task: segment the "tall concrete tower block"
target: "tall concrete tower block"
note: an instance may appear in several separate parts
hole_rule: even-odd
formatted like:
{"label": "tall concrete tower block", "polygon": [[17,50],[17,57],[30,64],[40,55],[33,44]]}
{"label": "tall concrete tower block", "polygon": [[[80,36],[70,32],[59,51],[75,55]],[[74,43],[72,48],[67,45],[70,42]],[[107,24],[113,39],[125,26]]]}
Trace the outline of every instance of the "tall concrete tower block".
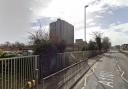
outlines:
{"label": "tall concrete tower block", "polygon": [[55,41],[53,42],[58,41],[63,41],[67,44],[65,45],[73,45],[74,43],[74,26],[71,24],[63,20],[59,19],[56,20],[58,21],[50,23],[50,40]]}

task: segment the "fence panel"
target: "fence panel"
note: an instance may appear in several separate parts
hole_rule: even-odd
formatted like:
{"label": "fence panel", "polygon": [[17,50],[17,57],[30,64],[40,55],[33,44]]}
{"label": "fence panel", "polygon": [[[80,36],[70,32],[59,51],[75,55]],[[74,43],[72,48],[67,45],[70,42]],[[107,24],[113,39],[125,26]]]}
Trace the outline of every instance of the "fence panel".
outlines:
{"label": "fence panel", "polygon": [[70,87],[72,87],[75,82],[87,71],[89,67],[88,68],[87,61],[85,60],[83,61],[82,61],[78,63],[76,63],[66,68],[64,68],[64,69],[49,76],[44,78],[43,81],[43,89],[70,89]]}
{"label": "fence panel", "polygon": [[66,64],[65,68],[53,74],[42,79],[43,81],[43,89],[70,89],[75,83],[89,68],[88,63],[87,65],[87,60],[88,58],[93,57],[97,55],[103,53],[100,51],[92,50],[94,51],[86,51],[72,52],[58,53],[57,56],[57,65],[60,69],[61,67],[61,66]]}
{"label": "fence panel", "polygon": [[36,56],[27,56],[21,57],[5,58],[1,58],[0,61],[0,89],[24,89],[26,86],[26,88],[31,86],[27,86],[30,84],[33,87],[35,87],[36,73],[35,69],[37,69],[37,64],[38,56],[34,55]]}

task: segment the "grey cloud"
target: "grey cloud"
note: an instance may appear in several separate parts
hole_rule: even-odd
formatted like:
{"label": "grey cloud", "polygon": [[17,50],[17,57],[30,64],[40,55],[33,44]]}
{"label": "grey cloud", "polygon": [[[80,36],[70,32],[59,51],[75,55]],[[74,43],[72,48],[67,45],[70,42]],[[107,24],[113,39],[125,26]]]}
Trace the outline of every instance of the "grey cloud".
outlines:
{"label": "grey cloud", "polygon": [[33,22],[32,23],[32,27],[36,27],[41,25],[43,27],[50,25],[48,24],[56,20],[58,18],[48,17],[41,17],[37,19]]}
{"label": "grey cloud", "polygon": [[33,7],[34,8],[38,8],[43,7],[43,8],[47,7],[52,0],[33,0],[33,2],[31,2],[31,3]]}
{"label": "grey cloud", "polygon": [[32,30],[30,28],[31,25],[30,24],[32,20],[33,13],[30,9],[39,5],[40,1],[44,4],[40,4],[44,7],[46,7],[47,4],[48,6],[49,1],[52,1],[50,0],[43,0],[43,1],[41,0],[0,0],[0,42],[9,41],[15,41],[17,40],[22,41],[20,40],[24,41],[25,40],[21,37],[26,37],[24,36],[28,31]]}
{"label": "grey cloud", "polygon": [[8,41],[16,40],[20,40],[20,36],[21,38],[28,29],[29,31],[29,24],[31,17],[32,14],[30,10],[29,11],[30,4],[30,0],[1,0],[0,3],[0,38],[3,38],[1,39],[0,40],[0,42],[10,40]]}
{"label": "grey cloud", "polygon": [[96,5],[100,3],[102,1],[100,0],[95,0],[90,3],[88,4],[91,5]]}

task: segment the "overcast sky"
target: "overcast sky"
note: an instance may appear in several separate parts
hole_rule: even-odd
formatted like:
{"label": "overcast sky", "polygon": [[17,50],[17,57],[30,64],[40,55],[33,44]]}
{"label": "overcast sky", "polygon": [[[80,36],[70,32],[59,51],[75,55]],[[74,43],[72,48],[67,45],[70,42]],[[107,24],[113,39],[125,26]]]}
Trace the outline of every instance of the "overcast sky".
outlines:
{"label": "overcast sky", "polygon": [[87,40],[90,40],[92,37],[91,33],[97,31],[98,31],[102,32],[104,36],[108,36],[111,40],[113,45],[125,43],[128,43],[128,0],[0,0],[0,43],[2,43],[6,41],[10,41],[12,42],[16,41],[27,42],[29,32],[35,31],[35,29],[30,28],[33,27],[38,27],[39,23],[38,25],[39,19],[43,28],[48,27],[49,23],[54,21],[58,18],[60,18],[74,25],[75,29],[75,39],[81,38],[84,39],[84,6],[89,3],[89,7],[87,9]]}

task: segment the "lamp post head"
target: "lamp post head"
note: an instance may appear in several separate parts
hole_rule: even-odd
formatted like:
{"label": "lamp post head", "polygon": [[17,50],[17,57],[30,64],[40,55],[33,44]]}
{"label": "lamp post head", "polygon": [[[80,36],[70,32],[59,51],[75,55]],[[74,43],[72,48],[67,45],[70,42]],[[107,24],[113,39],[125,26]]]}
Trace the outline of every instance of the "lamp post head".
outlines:
{"label": "lamp post head", "polygon": [[90,5],[85,5],[85,9],[86,8]]}

